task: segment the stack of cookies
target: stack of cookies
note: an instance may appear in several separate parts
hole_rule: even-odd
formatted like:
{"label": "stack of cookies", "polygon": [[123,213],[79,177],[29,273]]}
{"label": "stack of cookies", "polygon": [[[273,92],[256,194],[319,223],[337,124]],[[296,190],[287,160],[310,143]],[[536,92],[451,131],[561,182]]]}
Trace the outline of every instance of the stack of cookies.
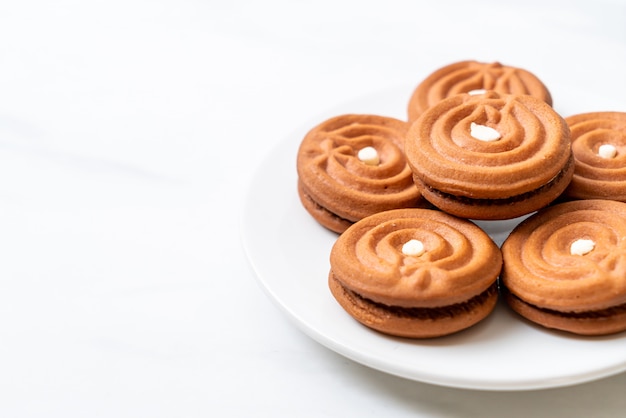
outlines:
{"label": "stack of cookies", "polygon": [[[410,98],[406,121],[378,115],[349,114],[336,116],[314,127],[303,139],[297,155],[298,191],[303,206],[318,223],[339,235],[330,255],[329,288],[345,311],[366,326],[390,335],[414,338],[438,337],[463,330],[491,315],[500,294],[521,317],[547,328],[583,335],[603,335],[626,331],[626,112],[592,112],[564,118],[553,109],[551,93],[540,79],[527,70],[495,63],[464,61],[441,67],[417,85]],[[513,219],[527,217],[515,227],[500,248],[473,220],[493,221]]]}

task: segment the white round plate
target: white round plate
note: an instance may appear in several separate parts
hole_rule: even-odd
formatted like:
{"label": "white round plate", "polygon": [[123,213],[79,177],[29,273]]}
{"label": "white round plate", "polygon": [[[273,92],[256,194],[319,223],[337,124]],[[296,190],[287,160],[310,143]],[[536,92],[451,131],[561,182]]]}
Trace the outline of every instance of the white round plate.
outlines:
{"label": "white round plate", "polygon": [[[415,340],[390,337],[371,330],[359,324],[338,305],[328,290],[329,252],[337,236],[319,226],[302,207],[297,194],[296,153],[301,140],[308,130],[328,117],[344,113],[370,113],[405,118],[405,107],[411,87],[382,92],[336,108],[305,125],[274,148],[257,170],[248,191],[241,222],[241,231],[245,251],[262,287],[274,302],[308,335],[331,350],[369,367],[409,379],[450,387],[492,390],[524,390],[566,386],[602,378],[626,370],[626,333],[603,337],[579,337],[540,328],[522,320],[501,303],[487,319],[472,328],[450,336],[435,339]],[[478,222],[499,245],[517,221]]]}

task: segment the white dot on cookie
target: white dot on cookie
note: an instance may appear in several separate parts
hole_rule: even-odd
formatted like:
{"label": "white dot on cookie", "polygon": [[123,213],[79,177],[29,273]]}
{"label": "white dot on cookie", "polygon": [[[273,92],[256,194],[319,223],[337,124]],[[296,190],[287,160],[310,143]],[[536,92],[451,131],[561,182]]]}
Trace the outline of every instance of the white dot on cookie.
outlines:
{"label": "white dot on cookie", "polygon": [[380,164],[380,158],[377,151],[374,147],[369,146],[363,148],[359,151],[357,155],[358,159],[367,165],[371,165],[374,166]]}
{"label": "white dot on cookie", "polygon": [[411,239],[405,243],[402,247],[402,253],[408,256],[413,256],[418,257],[425,253],[425,249],[424,244],[420,241],[416,239]]}
{"label": "white dot on cookie", "polygon": [[598,151],[598,155],[603,158],[607,159],[611,159],[616,157],[617,153],[617,151],[616,147],[610,144],[604,144],[599,147]]}
{"label": "white dot on cookie", "polygon": [[498,141],[501,137],[500,133],[496,130],[490,127],[472,122],[470,126],[470,135],[474,138],[486,142]]}
{"label": "white dot on cookie", "polygon": [[570,255],[577,255],[582,256],[587,254],[591,252],[595,247],[595,242],[591,240],[587,239],[578,239],[571,244],[570,249]]}

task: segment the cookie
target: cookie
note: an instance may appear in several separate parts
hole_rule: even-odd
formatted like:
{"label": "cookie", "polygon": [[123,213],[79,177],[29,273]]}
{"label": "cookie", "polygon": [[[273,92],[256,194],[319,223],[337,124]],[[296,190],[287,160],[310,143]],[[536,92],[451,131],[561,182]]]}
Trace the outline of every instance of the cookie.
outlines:
{"label": "cookie", "polygon": [[626,112],[592,112],[575,115],[565,118],[571,132],[572,148],[575,160],[575,169],[573,178],[565,192],[565,196],[572,199],[605,199],[626,201]]}
{"label": "cookie", "polygon": [[460,93],[479,92],[486,90],[493,90],[499,93],[510,94],[523,94],[532,95],[552,106],[552,98],[550,92],[542,81],[532,73],[526,70],[502,64],[498,62],[486,63],[474,61],[461,61],[442,67],[431,74],[416,87],[409,101],[408,108],[409,121],[413,121],[433,105],[444,99]]}
{"label": "cookie", "polygon": [[545,327],[585,335],[600,335],[616,333],[626,329],[626,203],[615,201],[590,199],[567,202],[552,206],[533,215],[517,226],[503,243],[502,252],[504,263],[501,278],[507,301],[512,309],[529,320]]}
{"label": "cookie", "polygon": [[412,124],[407,134],[405,145],[406,158],[414,174],[414,180],[424,198],[440,209],[460,217],[485,220],[510,219],[531,213],[549,204],[562,194],[572,178],[574,167],[569,130],[563,118],[543,101],[528,95],[508,95],[490,91],[478,95],[460,94],[443,100],[429,109]]}
{"label": "cookie", "polygon": [[442,336],[463,330],[481,321],[492,312],[498,297],[496,282],[502,264],[500,250],[487,234],[472,222],[436,210],[426,209],[397,209],[376,214],[357,222],[340,235],[331,250],[330,259],[329,286],[333,296],[347,313],[366,326],[389,335],[413,338],[426,338]]}
{"label": "cookie", "polygon": [[419,206],[423,201],[412,179],[412,172],[406,161],[403,148],[404,137],[408,128],[407,123],[394,118],[374,115],[345,114],[326,120],[308,132],[301,143],[297,156],[298,192],[304,208],[323,226],[339,234],[355,222],[365,217],[384,210]]}

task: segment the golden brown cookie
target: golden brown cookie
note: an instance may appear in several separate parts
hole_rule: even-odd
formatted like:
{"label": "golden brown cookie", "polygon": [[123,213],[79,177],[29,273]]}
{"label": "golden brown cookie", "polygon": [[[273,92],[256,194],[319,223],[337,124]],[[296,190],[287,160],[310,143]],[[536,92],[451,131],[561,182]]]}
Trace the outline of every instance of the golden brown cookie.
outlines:
{"label": "golden brown cookie", "polygon": [[468,328],[488,316],[497,302],[496,280],[502,265],[500,250],[487,234],[472,222],[439,211],[426,209],[397,209],[372,215],[354,224],[339,236],[331,251],[329,281],[331,292],[342,307],[359,322],[380,332],[396,336],[416,338],[426,338],[446,335]]}
{"label": "golden brown cookie", "polygon": [[626,203],[607,200],[578,200],[555,205],[541,211],[525,220],[513,230],[502,246],[504,265],[501,277],[502,284],[507,291],[507,300],[511,308],[527,319],[545,327],[586,335],[601,335],[615,333],[626,330]]}
{"label": "golden brown cookie", "polygon": [[297,157],[298,187],[300,199],[304,207],[320,224],[333,231],[340,233],[353,223],[365,217],[378,212],[396,208],[415,207],[424,203],[412,179],[412,172],[406,162],[403,147],[404,138],[408,127],[408,123],[389,117],[369,115],[345,114],[325,121],[312,129],[301,142]]}
{"label": "golden brown cookie", "polygon": [[626,112],[592,112],[570,116],[565,119],[571,131],[572,148],[575,160],[575,169],[573,178],[565,193],[567,197],[577,199],[605,199],[626,201]]}
{"label": "golden brown cookie", "polygon": [[424,198],[440,209],[460,217],[489,220],[514,218],[530,213],[548,205],[562,193],[570,182],[574,169],[568,126],[564,120],[547,103],[528,95],[506,95],[491,91],[479,95],[460,94],[442,101],[430,108],[411,125],[405,141],[406,158],[414,173],[414,179]]}
{"label": "golden brown cookie", "polygon": [[546,86],[537,76],[526,70],[502,64],[498,62],[488,63],[473,61],[461,61],[442,67],[431,74],[418,85],[411,96],[408,107],[409,121],[413,121],[430,107],[444,99],[460,93],[478,92],[484,90],[493,90],[499,93],[510,94],[523,94],[532,95],[552,106],[552,98]]}

